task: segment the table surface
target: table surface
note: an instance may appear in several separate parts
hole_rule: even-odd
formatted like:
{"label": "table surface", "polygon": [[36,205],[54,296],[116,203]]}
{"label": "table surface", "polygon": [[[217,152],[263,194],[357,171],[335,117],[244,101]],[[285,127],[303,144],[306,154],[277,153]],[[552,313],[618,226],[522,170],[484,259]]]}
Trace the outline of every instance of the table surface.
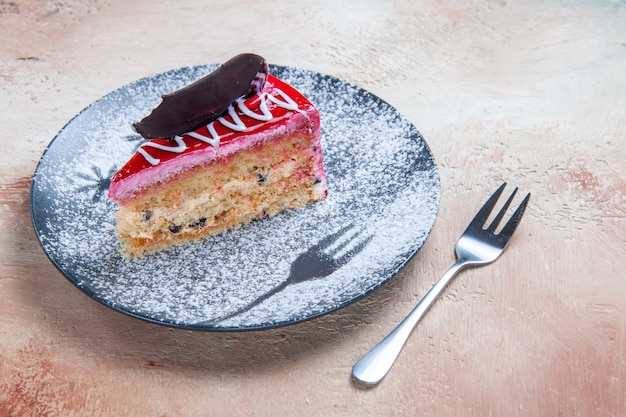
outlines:
{"label": "table surface", "polygon": [[[204,1],[33,1],[0,1],[0,112],[3,130],[0,175],[0,416],[227,416],[419,415],[424,416],[626,416],[626,50],[626,3],[622,1],[365,1],[361,2],[235,1],[213,8]],[[272,63],[305,68],[343,78],[385,99],[418,127],[436,158],[441,178],[441,206],[435,226],[424,247],[398,275],[369,296],[334,313],[303,323],[271,330],[237,333],[194,332],[150,324],[115,312],[87,297],[62,276],[47,259],[34,235],[29,212],[31,178],[40,156],[55,134],[75,115],[98,98],[131,81],[173,68],[223,61],[243,51],[258,52]],[[447,289],[412,336],[390,374],[375,388],[360,387],[349,375],[354,362],[388,333],[454,261],[453,244],[479,205],[503,179],[533,194],[527,213],[504,256],[493,265],[464,271]]]}

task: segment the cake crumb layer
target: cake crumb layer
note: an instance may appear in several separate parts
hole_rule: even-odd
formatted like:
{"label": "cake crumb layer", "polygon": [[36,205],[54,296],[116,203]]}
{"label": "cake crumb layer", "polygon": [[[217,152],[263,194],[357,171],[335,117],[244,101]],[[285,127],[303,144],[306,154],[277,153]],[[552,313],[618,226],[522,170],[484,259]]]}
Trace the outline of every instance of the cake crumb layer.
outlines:
{"label": "cake crumb layer", "polygon": [[279,138],[257,145],[245,152],[236,153],[225,159],[215,160],[205,166],[198,166],[187,172],[180,174],[157,189],[147,189],[131,201],[123,202],[117,214],[116,231],[120,240],[122,253],[128,258],[139,257],[171,246],[205,238],[238,228],[256,219],[273,216],[286,209],[301,208],[310,203],[324,199],[327,193],[325,176],[318,169],[318,143],[302,133],[295,133],[288,137]]}

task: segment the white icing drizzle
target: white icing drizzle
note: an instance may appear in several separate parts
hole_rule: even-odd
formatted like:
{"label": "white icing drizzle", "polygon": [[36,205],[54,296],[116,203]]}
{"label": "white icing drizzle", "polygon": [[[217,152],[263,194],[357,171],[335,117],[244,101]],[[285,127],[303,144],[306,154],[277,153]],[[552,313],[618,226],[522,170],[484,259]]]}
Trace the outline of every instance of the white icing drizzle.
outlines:
{"label": "white icing drizzle", "polygon": [[185,151],[187,147],[182,137],[178,136],[174,136],[174,140],[178,146],[168,146],[153,142],[148,142],[138,148],[138,152],[145,157],[147,161],[153,165],[159,164],[160,160],[149,155],[143,147],[145,146],[154,148],[170,152],[181,153]]}
{"label": "white icing drizzle", "polygon": [[219,148],[220,143],[220,139],[213,125],[213,122],[206,126],[211,136],[211,137],[205,136],[193,131],[186,134],[194,138],[207,143],[215,147],[216,149]]}
{"label": "white icing drizzle", "polygon": [[[234,106],[231,104],[228,109],[228,115],[232,118],[234,123],[231,122],[222,117],[219,118],[220,123],[225,126],[235,131],[242,131],[246,129],[246,127],[235,110]],[[215,122],[211,122],[212,125]]]}
{"label": "white icing drizzle", "polygon": [[239,98],[236,103],[242,112],[247,116],[260,121],[265,122],[272,120],[273,116],[269,110],[267,106],[267,99],[262,99],[259,108],[261,110],[261,114],[254,112],[248,108],[245,104],[245,99]]}
{"label": "white icing drizzle", "polygon": [[281,90],[279,89],[275,89],[276,93],[282,97],[283,101],[280,100],[276,97],[270,94],[267,98],[275,104],[279,106],[288,110],[296,111],[300,111],[296,102],[290,97]]}
{"label": "white icing drizzle", "polygon": [[[304,114],[298,107],[297,103],[290,97],[280,89],[274,87],[273,91],[277,96],[263,92],[259,97],[260,101],[259,107],[260,113],[255,112],[247,107],[244,98],[237,99],[235,103],[230,105],[228,109],[228,114],[232,120],[231,121],[222,116],[206,125],[208,131],[211,136],[205,136],[195,131],[185,133],[183,136],[189,136],[209,144],[218,150],[220,144],[220,137],[217,132],[214,125],[217,122],[227,128],[237,132],[241,132],[249,128],[241,119],[237,113],[235,105],[240,109],[243,114],[253,119],[263,122],[268,122],[276,120],[268,107],[268,101],[289,111],[297,111]],[[176,146],[169,146],[149,141],[139,147],[137,151],[140,154],[152,165],[156,165],[160,163],[160,159],[154,157],[148,153],[145,147],[150,147],[169,152],[178,153],[184,152],[188,147],[181,136],[175,136],[174,139]]]}

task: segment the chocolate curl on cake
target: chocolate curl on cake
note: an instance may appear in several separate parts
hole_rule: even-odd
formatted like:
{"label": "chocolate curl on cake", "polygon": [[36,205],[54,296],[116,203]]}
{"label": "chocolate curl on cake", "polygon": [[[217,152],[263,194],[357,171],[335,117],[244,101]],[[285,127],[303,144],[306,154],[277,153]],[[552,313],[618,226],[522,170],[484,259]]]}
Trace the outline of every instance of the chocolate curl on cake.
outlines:
{"label": "chocolate curl on cake", "polygon": [[224,113],[233,102],[240,97],[258,93],[263,89],[269,71],[268,65],[263,57],[253,54],[240,54],[230,59],[212,73],[181,89],[162,97],[162,102],[147,116],[133,126],[140,135],[147,139],[171,138],[194,130],[216,119]]}

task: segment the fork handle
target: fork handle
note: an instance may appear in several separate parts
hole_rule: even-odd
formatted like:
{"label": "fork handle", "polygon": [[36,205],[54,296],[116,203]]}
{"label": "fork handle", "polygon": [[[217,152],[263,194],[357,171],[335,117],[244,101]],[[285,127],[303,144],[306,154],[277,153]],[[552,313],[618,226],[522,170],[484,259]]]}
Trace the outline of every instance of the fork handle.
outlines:
{"label": "fork handle", "polygon": [[387,336],[357,362],[352,369],[352,373],[353,377],[363,384],[374,385],[380,382],[388,372],[399,355],[406,342],[414,329],[449,283],[459,271],[469,264],[466,259],[458,259],[455,263],[434,285],[400,324]]}

